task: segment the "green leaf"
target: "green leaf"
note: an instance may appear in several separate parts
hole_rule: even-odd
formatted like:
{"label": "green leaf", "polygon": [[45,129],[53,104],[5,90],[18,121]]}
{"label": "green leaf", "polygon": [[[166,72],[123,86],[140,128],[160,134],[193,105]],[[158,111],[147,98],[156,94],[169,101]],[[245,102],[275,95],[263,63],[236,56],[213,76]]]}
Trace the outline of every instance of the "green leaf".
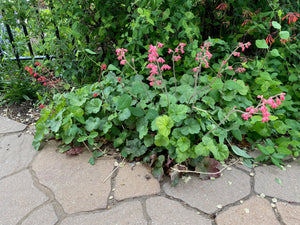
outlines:
{"label": "green leaf", "polygon": [[163,16],[162,20],[167,20],[165,19],[169,18],[170,13],[170,9],[168,8],[163,12]]}
{"label": "green leaf", "polygon": [[148,122],[146,118],[141,118],[137,120],[136,127],[139,134],[139,139],[142,139],[146,134],[147,136],[148,130]]}
{"label": "green leaf", "polygon": [[146,147],[150,147],[154,142],[153,137],[152,135],[146,135],[144,138],[144,143]]}
{"label": "green leaf", "polygon": [[131,116],[131,113],[129,109],[128,108],[124,108],[126,109],[120,111],[118,115],[119,120],[122,121],[126,120],[127,119]]}
{"label": "green leaf", "polygon": [[288,31],[283,31],[279,32],[279,34],[280,38],[285,40],[289,39],[290,35]]}
{"label": "green leaf", "polygon": [[186,113],[188,112],[189,108],[185,105],[171,104],[169,108],[169,115],[175,122],[179,122],[187,117],[187,114]]}
{"label": "green leaf", "polygon": [[188,120],[187,118],[184,122],[186,126],[182,127],[180,130],[183,135],[194,134],[196,134],[200,132],[200,124],[197,120],[190,118]]}
{"label": "green leaf", "polygon": [[121,110],[127,108],[131,105],[132,101],[132,97],[130,95],[126,94],[122,95],[118,100],[117,107],[118,110]]}
{"label": "green leaf", "polygon": [[277,49],[274,49],[270,52],[273,57],[277,57],[280,56],[280,55]]}
{"label": "green leaf", "polygon": [[281,29],[281,25],[277,22],[276,21],[272,21],[272,26],[276,29],[280,30]]}
{"label": "green leaf", "polygon": [[85,108],[87,114],[96,113],[98,113],[101,107],[102,103],[102,101],[100,99],[96,98],[97,99],[93,99],[87,102]]}
{"label": "green leaf", "polygon": [[85,129],[90,132],[91,131],[99,128],[100,124],[100,119],[97,117],[90,117],[86,120]]}
{"label": "green leaf", "polygon": [[83,136],[77,139],[78,142],[82,142],[86,141],[88,137],[87,136]]}
{"label": "green leaf", "polygon": [[229,150],[227,146],[224,144],[217,144],[217,148],[210,148],[210,150],[213,154],[215,159],[221,161],[223,161],[228,158],[229,154]]}
{"label": "green leaf", "polygon": [[257,48],[266,49],[268,49],[269,48],[265,40],[263,39],[261,40],[256,40],[255,43]]}
{"label": "green leaf", "polygon": [[95,165],[95,158],[92,156],[89,160],[89,162],[91,165]]}
{"label": "green leaf", "polygon": [[194,151],[195,152],[197,156],[209,156],[210,151],[209,148],[209,147],[202,143],[199,143],[199,144],[195,146]]}
{"label": "green leaf", "polygon": [[94,52],[89,49],[85,49],[86,52],[90,54],[98,54]]}
{"label": "green leaf", "polygon": [[247,154],[246,151],[245,151],[234,145],[231,146],[231,147],[233,151],[236,155],[241,156],[241,157],[250,159],[253,158],[253,157]]}
{"label": "green leaf", "polygon": [[97,158],[101,157],[104,153],[100,151],[94,150],[96,151],[93,151],[92,155],[96,158]]}
{"label": "green leaf", "polygon": [[152,121],[157,117],[159,116],[159,112],[158,114],[157,110],[151,109],[149,109],[146,114],[146,118],[151,121]]}
{"label": "green leaf", "polygon": [[180,137],[177,142],[177,149],[181,152],[186,152],[190,147],[190,142],[189,138],[185,137]]}
{"label": "green leaf", "polygon": [[138,8],[137,11],[140,15],[143,15],[143,9],[142,8]]}
{"label": "green leaf", "polygon": [[107,69],[111,71],[116,71],[121,72],[117,67],[112,64],[110,64]]}
{"label": "green leaf", "polygon": [[142,117],[146,114],[145,113],[142,108],[138,107],[129,107],[130,111],[132,114],[133,115],[138,117]]}
{"label": "green leaf", "polygon": [[106,121],[103,127],[103,131],[105,134],[109,132],[109,131],[112,127],[112,122],[110,121]]}
{"label": "green leaf", "polygon": [[171,118],[166,115],[162,116],[161,116],[157,118],[156,117],[156,122],[155,122],[158,129],[158,133],[164,136],[168,136],[170,134],[171,130],[172,126],[173,128],[174,123],[172,119],[173,118]]}
{"label": "green leaf", "polygon": [[165,147],[169,145],[169,139],[168,137],[163,135],[159,133],[159,134],[156,135],[155,138],[154,142],[156,146],[165,146]]}
{"label": "green leaf", "polygon": [[276,177],[275,180],[279,185],[282,185],[282,183],[281,179],[280,179]]}
{"label": "green leaf", "polygon": [[242,141],[242,135],[240,130],[238,129],[233,129],[235,130],[231,130],[232,135],[237,139],[237,140]]}
{"label": "green leaf", "polygon": [[185,12],[185,17],[190,20],[194,18],[194,14],[192,12],[188,11],[189,12]]}
{"label": "green leaf", "polygon": [[285,134],[289,128],[288,127],[285,123],[280,120],[275,120],[277,121],[274,121],[273,125],[276,130],[279,134]]}

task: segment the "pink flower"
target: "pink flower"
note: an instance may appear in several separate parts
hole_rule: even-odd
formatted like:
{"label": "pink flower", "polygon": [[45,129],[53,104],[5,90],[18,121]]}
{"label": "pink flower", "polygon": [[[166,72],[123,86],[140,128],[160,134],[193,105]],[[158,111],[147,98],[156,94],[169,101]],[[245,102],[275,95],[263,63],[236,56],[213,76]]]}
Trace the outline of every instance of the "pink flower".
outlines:
{"label": "pink flower", "polygon": [[37,62],[35,62],[35,66],[41,66],[41,63]]}
{"label": "pink flower", "polygon": [[121,65],[125,65],[126,61],[127,60],[121,60],[120,63]]}
{"label": "pink flower", "polygon": [[284,98],[285,93],[281,93],[280,96],[280,100],[283,101],[285,100],[285,96]]}
{"label": "pink flower", "polygon": [[47,83],[43,83],[44,86],[47,86]]}
{"label": "pink flower", "polygon": [[194,67],[196,68],[192,68],[194,69],[191,71],[196,72],[198,71],[198,67]]}
{"label": "pink flower", "polygon": [[164,59],[160,57],[160,58],[157,59],[157,62],[162,63],[166,62],[165,61]]}
{"label": "pink flower", "polygon": [[106,64],[102,64],[104,65],[101,65],[101,71],[106,70],[107,69],[107,65]]}
{"label": "pink flower", "polygon": [[268,117],[263,117],[262,120],[262,122],[266,122],[270,120],[269,119]]}
{"label": "pink flower", "polygon": [[231,66],[226,67],[230,70],[233,70],[233,67]]}
{"label": "pink flower", "polygon": [[181,59],[181,56],[179,55],[177,56],[175,56],[173,57],[175,61],[179,61],[177,60]]}
{"label": "pink flower", "polygon": [[227,7],[227,4],[222,2],[223,3],[221,3],[215,8],[218,10],[220,10],[225,11]]}
{"label": "pink flower", "polygon": [[35,77],[39,74],[36,73],[35,72],[33,76]]}
{"label": "pink flower", "polygon": [[44,108],[45,107],[42,103],[41,105],[40,103],[39,108]]}
{"label": "pink flower", "polygon": [[95,93],[94,92],[93,97],[97,97],[98,93]]}
{"label": "pink flower", "polygon": [[169,47],[168,52],[169,54],[173,52]]}
{"label": "pink flower", "polygon": [[241,117],[245,120],[249,120],[247,119],[252,117],[253,116],[247,113],[244,114],[241,115]]}
{"label": "pink flower", "polygon": [[117,78],[118,82],[121,82],[121,77],[119,77]]}
{"label": "pink flower", "polygon": [[240,57],[240,52],[234,52],[233,55],[239,57]]}
{"label": "pink flower", "polygon": [[263,97],[263,95],[259,95],[256,97],[262,99]]}
{"label": "pink flower", "polygon": [[159,47],[157,48],[162,48],[164,44],[160,43],[159,41],[157,45]]}
{"label": "pink flower", "polygon": [[164,70],[170,70],[171,68],[169,65],[165,64],[161,67],[162,72]]}

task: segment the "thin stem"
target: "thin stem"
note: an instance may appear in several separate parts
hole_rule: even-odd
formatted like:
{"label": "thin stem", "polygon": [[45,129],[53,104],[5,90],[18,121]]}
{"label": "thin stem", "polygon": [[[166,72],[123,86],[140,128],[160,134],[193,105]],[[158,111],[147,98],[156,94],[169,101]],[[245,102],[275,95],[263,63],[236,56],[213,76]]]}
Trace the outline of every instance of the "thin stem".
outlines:
{"label": "thin stem", "polygon": [[175,98],[177,94],[177,81],[175,71],[175,64],[174,55],[174,51],[173,54],[172,58],[173,68],[173,73],[175,84]]}
{"label": "thin stem", "polygon": [[[192,96],[194,99],[192,107],[194,107],[196,101],[195,98],[196,94],[197,84],[199,74],[201,74],[201,71],[202,67],[201,67],[203,60],[201,60],[199,66],[198,65],[199,69],[198,71],[197,69],[197,72],[195,76],[196,76],[195,79],[195,83],[193,96]],[[190,100],[189,101],[190,103]]]}

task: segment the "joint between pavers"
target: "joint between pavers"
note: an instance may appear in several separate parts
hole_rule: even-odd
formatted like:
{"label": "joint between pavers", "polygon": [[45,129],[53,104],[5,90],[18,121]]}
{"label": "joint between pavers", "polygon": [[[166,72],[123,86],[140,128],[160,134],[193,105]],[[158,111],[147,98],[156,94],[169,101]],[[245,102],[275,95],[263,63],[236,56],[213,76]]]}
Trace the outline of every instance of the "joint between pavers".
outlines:
{"label": "joint between pavers", "polygon": [[36,188],[43,193],[48,197],[48,200],[45,202],[51,202],[53,205],[55,213],[58,218],[58,220],[65,218],[66,216],[67,215],[62,206],[55,197],[55,195],[53,191],[48,187],[40,183],[40,182],[36,175],[34,170],[31,168],[31,164],[28,169],[32,177],[33,183]]}
{"label": "joint between pavers", "polygon": [[27,167],[25,167],[12,173],[4,176],[1,178],[0,177],[0,181],[1,181],[7,178],[15,175],[19,173],[28,169],[30,168]]}
{"label": "joint between pavers", "polygon": [[[108,209],[110,209],[111,206],[115,206],[117,203],[115,199],[114,192],[115,194],[116,181],[116,177],[118,174],[119,169],[116,165],[113,169],[114,172],[112,174],[110,178],[111,183],[111,187],[109,195],[108,195],[106,207]],[[112,195],[112,199],[111,197]]]}
{"label": "joint between pavers", "polygon": [[177,202],[182,206],[188,210],[196,212],[197,214],[202,216],[208,219],[211,219],[212,214],[209,214],[197,208],[190,205],[184,201],[180,199],[169,195],[165,193],[162,194],[158,196],[164,197],[170,200]]}
{"label": "joint between pavers", "polygon": [[143,215],[146,220],[148,225],[152,224],[152,220],[148,213],[146,205],[146,199],[144,198],[140,200],[141,206],[142,204],[142,209]]}

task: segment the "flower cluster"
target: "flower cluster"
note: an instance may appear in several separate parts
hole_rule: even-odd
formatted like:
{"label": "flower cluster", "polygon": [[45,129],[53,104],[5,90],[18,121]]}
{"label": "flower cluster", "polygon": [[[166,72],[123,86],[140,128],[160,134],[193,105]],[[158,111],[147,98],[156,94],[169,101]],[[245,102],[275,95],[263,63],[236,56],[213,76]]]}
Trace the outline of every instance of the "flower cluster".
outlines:
{"label": "flower cluster", "polygon": [[[57,89],[56,86],[57,83],[61,82],[60,78],[56,78],[53,73],[46,68],[42,68],[42,64],[36,61],[34,65],[36,66],[37,70],[35,70],[31,67],[26,66],[25,69],[27,71],[39,82],[44,86],[53,87]],[[41,75],[40,73],[41,71]]]}
{"label": "flower cluster", "polygon": [[289,13],[281,19],[283,20],[286,19],[288,16],[289,22],[287,23],[292,24],[290,23],[295,23],[298,19],[299,16],[300,18],[300,14],[295,12],[291,12]]}
{"label": "flower cluster", "polygon": [[261,111],[263,118],[262,117],[262,122],[266,122],[269,121],[270,114],[268,111],[267,105],[271,106],[271,108],[276,108],[283,103],[281,102],[285,100],[285,93],[280,93],[280,94],[273,96],[268,99],[264,99],[262,95],[258,95],[257,98],[261,99],[260,103],[254,108],[253,106],[247,108],[245,113],[240,116],[245,120],[247,120],[253,116],[253,115],[258,113],[258,111]]}
{"label": "flower cluster", "polygon": [[[202,63],[206,64],[205,65],[205,68],[209,68],[209,65],[208,60],[210,60],[211,59],[213,55],[209,52],[209,48],[211,44],[210,42],[205,42],[203,46],[201,47],[201,51],[198,53],[197,54],[195,59],[199,62],[200,60],[200,67]],[[194,69],[193,67],[193,72],[197,72],[199,68],[199,67],[195,67]]]}
{"label": "flower cluster", "polygon": [[[157,52],[158,49],[163,47],[164,44],[158,42],[156,46],[151,45],[149,46],[148,55],[148,60],[150,63],[146,66],[148,69],[152,69],[150,71],[150,76],[147,78],[150,82],[150,86],[152,86],[156,83],[158,85],[160,85],[162,81],[156,79],[156,75],[157,75],[161,74],[159,73],[165,70],[170,70],[171,68],[169,65],[165,64],[164,65],[165,61],[162,57],[159,57],[159,55]],[[163,64],[161,67],[160,64]],[[170,50],[169,48],[169,52],[170,54]]]}
{"label": "flower cluster", "polygon": [[121,65],[125,65],[126,61],[125,56],[125,52],[129,51],[128,50],[123,48],[119,49],[116,49],[116,51],[118,58],[117,58],[120,62]]}

